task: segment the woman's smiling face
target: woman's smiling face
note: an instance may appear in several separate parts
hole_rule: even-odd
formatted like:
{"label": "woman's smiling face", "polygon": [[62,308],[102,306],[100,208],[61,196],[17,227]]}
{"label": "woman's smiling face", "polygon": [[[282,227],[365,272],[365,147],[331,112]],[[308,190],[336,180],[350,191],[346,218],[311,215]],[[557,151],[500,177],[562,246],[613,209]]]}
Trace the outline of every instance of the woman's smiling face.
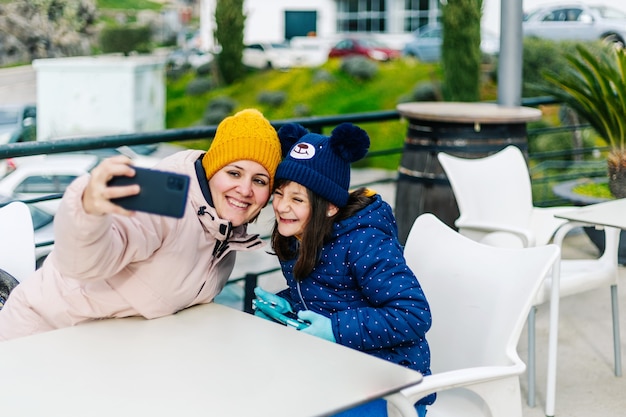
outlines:
{"label": "woman's smiling face", "polygon": [[229,220],[234,227],[248,223],[256,217],[269,200],[270,194],[270,176],[267,170],[259,163],[248,160],[239,160],[231,163],[218,170],[209,181],[209,184],[214,205],[218,215],[222,219]]}

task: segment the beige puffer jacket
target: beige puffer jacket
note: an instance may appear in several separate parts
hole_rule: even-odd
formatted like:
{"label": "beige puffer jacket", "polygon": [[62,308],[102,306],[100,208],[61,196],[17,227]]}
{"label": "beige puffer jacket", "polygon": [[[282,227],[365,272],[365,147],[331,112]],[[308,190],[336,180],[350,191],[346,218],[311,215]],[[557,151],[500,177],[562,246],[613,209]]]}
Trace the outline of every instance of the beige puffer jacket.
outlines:
{"label": "beige puffer jacket", "polygon": [[88,180],[87,176],[76,179],[66,191],[55,219],[55,247],[41,268],[17,286],[0,312],[0,339],[7,339],[73,325],[94,319],[110,317],[142,316],[149,319],[171,314],[193,305],[211,302],[224,287],[234,266],[235,251],[258,249],[264,245],[257,235],[247,235],[245,225],[231,230],[229,222],[218,218],[214,209],[209,206],[203,194],[194,165],[203,151],[182,151],[165,159],[154,168],[188,174],[191,178],[188,201],[183,218],[178,219],[139,213],[130,218],[112,215],[99,216],[89,215],[82,210],[81,197]]}

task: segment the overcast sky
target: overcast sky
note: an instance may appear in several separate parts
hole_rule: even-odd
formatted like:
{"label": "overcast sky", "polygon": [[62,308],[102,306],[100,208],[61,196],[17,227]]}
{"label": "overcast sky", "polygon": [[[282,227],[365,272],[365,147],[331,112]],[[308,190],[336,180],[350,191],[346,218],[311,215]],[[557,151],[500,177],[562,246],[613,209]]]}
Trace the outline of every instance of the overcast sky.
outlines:
{"label": "overcast sky", "polygon": [[[484,0],[482,27],[495,33],[500,33],[500,23],[501,3],[519,1],[521,0]],[[530,11],[540,6],[552,4],[568,4],[572,1],[565,0],[561,1],[555,0],[523,0],[522,5],[524,11]],[[616,8],[626,12],[626,0],[580,0],[577,2],[588,4],[599,4]]]}

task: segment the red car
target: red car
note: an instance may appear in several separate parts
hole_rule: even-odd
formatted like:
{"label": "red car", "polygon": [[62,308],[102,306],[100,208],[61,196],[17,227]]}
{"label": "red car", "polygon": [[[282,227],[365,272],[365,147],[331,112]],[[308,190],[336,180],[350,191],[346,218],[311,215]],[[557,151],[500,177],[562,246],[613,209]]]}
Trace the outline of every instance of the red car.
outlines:
{"label": "red car", "polygon": [[338,42],[329,52],[329,58],[353,56],[363,56],[378,61],[387,61],[398,58],[402,55],[400,51],[389,47],[377,40],[370,38],[347,38]]}

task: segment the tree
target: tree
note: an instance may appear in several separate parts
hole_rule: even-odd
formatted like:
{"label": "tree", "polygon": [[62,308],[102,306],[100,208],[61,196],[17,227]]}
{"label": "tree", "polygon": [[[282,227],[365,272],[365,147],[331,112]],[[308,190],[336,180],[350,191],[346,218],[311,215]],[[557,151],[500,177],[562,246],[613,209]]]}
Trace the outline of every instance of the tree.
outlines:
{"label": "tree", "polygon": [[480,79],[481,53],[480,46],[481,38],[480,25],[483,0],[451,0],[443,4],[442,9],[443,41],[442,47],[443,89],[444,101],[456,101],[472,102],[480,100]]}
{"label": "tree", "polygon": [[242,61],[243,47],[243,33],[245,21],[245,16],[243,13],[243,0],[218,0],[216,4],[215,15],[216,26],[215,35],[217,41],[221,47],[221,51],[217,56],[217,64],[222,80],[227,84],[231,84],[245,75],[245,69]]}

